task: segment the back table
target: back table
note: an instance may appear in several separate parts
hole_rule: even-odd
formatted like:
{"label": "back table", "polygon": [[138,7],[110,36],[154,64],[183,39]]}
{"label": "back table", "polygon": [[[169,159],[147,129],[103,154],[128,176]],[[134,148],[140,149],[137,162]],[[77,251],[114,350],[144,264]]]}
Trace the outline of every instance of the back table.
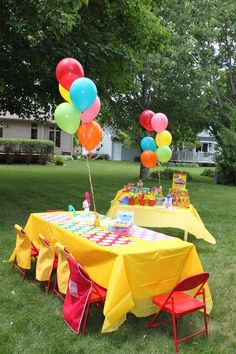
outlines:
{"label": "back table", "polygon": [[[170,291],[181,278],[204,271],[194,245],[176,238],[139,227],[135,227],[132,237],[117,236],[101,227],[97,227],[86,225],[81,225],[71,212],[56,212],[54,213],[32,213],[29,218],[25,227],[26,231],[35,245],[39,247],[38,233],[42,233],[52,244],[58,241],[67,247],[73,255],[85,268],[88,273],[98,284],[107,289],[107,296],[104,308],[104,321],[102,332],[115,331],[125,321],[127,312],[131,312],[139,317],[147,316],[155,312],[157,308],[151,303],[152,296]],[[206,286],[207,310],[209,314],[212,307],[212,300],[208,286]],[[101,225],[108,220],[102,216]]]}
{"label": "back table", "polygon": [[203,239],[208,242],[214,244],[216,243],[215,238],[211,234],[205,227],[197,211],[191,203],[190,207],[185,209],[181,208],[169,208],[169,209],[152,206],[128,205],[123,205],[119,203],[120,199],[128,194],[121,190],[117,192],[115,198],[111,202],[111,206],[107,213],[108,216],[114,218],[116,217],[118,211],[132,211],[134,214],[134,221],[136,225],[147,227],[152,227],[156,228],[163,227],[167,227],[176,228],[184,230],[184,237],[186,242],[188,233],[190,233],[198,239]]}

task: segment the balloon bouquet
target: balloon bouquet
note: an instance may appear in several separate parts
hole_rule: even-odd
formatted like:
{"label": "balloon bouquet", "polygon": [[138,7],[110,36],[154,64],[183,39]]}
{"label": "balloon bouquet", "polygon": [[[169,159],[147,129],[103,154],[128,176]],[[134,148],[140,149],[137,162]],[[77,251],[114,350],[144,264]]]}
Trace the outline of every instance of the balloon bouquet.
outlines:
{"label": "balloon bouquet", "polygon": [[[90,152],[98,145],[102,138],[102,130],[100,125],[93,120],[98,116],[101,106],[100,98],[97,95],[97,89],[95,83],[90,79],[84,76],[84,71],[80,62],[73,58],[64,58],[57,64],[56,71],[56,77],[59,83],[59,92],[66,102],[59,104],[56,109],[54,115],[56,123],[62,131],[70,134],[74,134],[77,132],[78,139],[83,148]],[[96,210],[91,179],[90,169],[88,164],[89,176],[95,211]]]}
{"label": "balloon bouquet", "polygon": [[[84,71],[82,66],[76,59],[70,58],[63,58],[58,64],[56,68],[56,77],[59,83],[59,91],[61,95],[67,102],[61,103],[56,109],[54,114],[55,120],[60,129],[71,134],[77,133],[80,143],[86,150],[91,151],[98,145],[102,138],[102,130],[99,124],[94,121],[100,111],[101,103],[99,98],[97,95],[97,89],[95,84],[91,79],[84,77]],[[80,120],[82,121],[80,126]]]}
{"label": "balloon bouquet", "polygon": [[155,168],[157,163],[157,162],[164,163],[169,161],[172,155],[172,151],[169,146],[172,141],[172,136],[170,132],[166,130],[168,123],[168,119],[166,115],[162,113],[155,113],[149,110],[144,110],[140,116],[140,123],[142,127],[151,132],[153,131],[157,132],[155,139],[149,136],[142,139],[140,144],[143,151],[140,157],[142,165],[148,168]]}

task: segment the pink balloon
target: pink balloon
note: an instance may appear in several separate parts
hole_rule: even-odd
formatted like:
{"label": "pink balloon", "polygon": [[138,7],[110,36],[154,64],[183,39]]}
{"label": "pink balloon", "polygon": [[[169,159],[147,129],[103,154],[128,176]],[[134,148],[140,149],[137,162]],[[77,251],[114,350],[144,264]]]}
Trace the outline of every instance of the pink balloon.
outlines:
{"label": "pink balloon", "polygon": [[152,117],[151,124],[153,128],[156,132],[160,133],[164,131],[168,125],[168,119],[166,115],[162,113],[157,113]]}
{"label": "pink balloon", "polygon": [[80,114],[81,119],[84,124],[88,124],[89,123],[95,119],[99,113],[100,112],[101,104],[99,97],[97,96],[94,102],[85,112],[81,113]]}

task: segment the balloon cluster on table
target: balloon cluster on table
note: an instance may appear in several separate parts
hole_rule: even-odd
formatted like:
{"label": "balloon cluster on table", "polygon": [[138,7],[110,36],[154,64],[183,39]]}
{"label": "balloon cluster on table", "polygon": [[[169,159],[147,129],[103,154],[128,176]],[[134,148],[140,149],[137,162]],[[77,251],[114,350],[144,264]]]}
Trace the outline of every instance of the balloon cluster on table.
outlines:
{"label": "balloon cluster on table", "polygon": [[78,138],[80,143],[86,150],[91,151],[98,145],[102,138],[102,130],[99,124],[94,120],[100,112],[101,104],[99,97],[97,95],[97,89],[95,83],[90,79],[84,76],[84,71],[82,65],[75,58],[64,58],[57,64],[56,71],[56,77],[59,83],[59,92],[66,102],[64,102],[57,106],[54,115],[56,123],[60,129],[69,134],[75,134],[77,131]]}
{"label": "balloon cluster on table", "polygon": [[151,132],[153,131],[157,132],[155,139],[150,136],[145,137],[142,139],[140,144],[143,151],[140,157],[142,165],[148,168],[155,168],[158,161],[162,163],[168,162],[172,155],[172,151],[169,146],[172,141],[172,136],[170,132],[166,130],[168,123],[168,119],[166,115],[162,113],[155,113],[149,110],[144,110],[140,116],[140,123],[142,127]]}

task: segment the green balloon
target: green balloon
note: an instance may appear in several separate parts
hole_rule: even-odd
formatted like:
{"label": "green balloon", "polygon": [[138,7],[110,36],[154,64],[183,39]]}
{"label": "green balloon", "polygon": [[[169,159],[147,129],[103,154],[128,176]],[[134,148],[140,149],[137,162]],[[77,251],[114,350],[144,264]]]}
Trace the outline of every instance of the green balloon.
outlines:
{"label": "green balloon", "polygon": [[170,159],[172,155],[172,150],[167,146],[163,146],[159,147],[156,151],[156,154],[159,161],[163,163],[168,162]]}
{"label": "green balloon", "polygon": [[80,115],[78,110],[71,104],[67,102],[63,102],[65,103],[62,103],[58,106],[57,107],[54,113],[54,115],[56,123],[60,129],[67,133],[73,134],[78,130],[80,123]]}

